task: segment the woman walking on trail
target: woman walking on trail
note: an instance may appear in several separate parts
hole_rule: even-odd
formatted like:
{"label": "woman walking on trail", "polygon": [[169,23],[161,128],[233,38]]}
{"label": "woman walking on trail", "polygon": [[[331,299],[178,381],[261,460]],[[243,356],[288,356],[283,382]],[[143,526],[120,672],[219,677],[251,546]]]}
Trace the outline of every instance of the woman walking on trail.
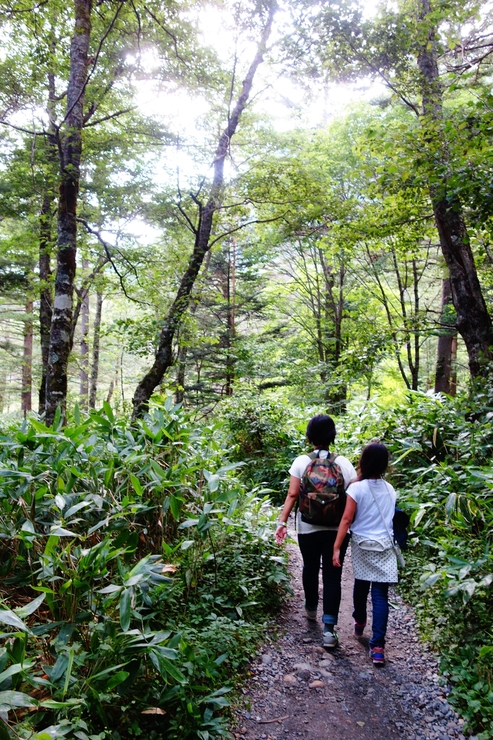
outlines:
{"label": "woman walking on trail", "polygon": [[[323,614],[322,619],[324,626],[323,645],[328,648],[335,648],[339,642],[335,627],[337,623],[341,596],[341,567],[334,567],[332,562],[333,548],[339,525],[327,526],[317,525],[305,522],[299,509],[296,518],[299,545],[303,561],[302,581],[305,597],[305,607],[307,619],[316,621],[319,596],[318,590],[319,582],[320,562],[322,562],[323,600]],[[277,541],[280,545],[287,535],[287,520],[299,496],[302,476],[312,459],[308,454],[302,454],[294,460],[289,471],[290,475],[289,487],[275,535]],[[319,457],[325,459],[330,455],[329,448],[333,443],[336,435],[335,423],[330,416],[321,414],[310,419],[305,435]],[[336,456],[334,462],[342,473],[345,489],[356,477],[356,472],[351,462],[343,456]],[[339,560],[342,565],[349,540],[347,536],[342,538],[339,548]]]}
{"label": "woman walking on trail", "polygon": [[333,566],[342,567],[347,531],[351,529],[351,551],[354,579],[353,604],[354,631],[357,637],[362,636],[367,617],[367,598],[371,587],[373,615],[372,622],[372,636],[370,640],[370,657],[375,665],[383,665],[385,661],[384,650],[389,609],[388,602],[388,585],[398,581],[396,555],[393,548],[392,536],[396,497],[395,489],[382,478],[388,466],[388,450],[383,443],[370,443],[364,448],[360,458],[358,479],[348,487],[346,505],[333,549]]}

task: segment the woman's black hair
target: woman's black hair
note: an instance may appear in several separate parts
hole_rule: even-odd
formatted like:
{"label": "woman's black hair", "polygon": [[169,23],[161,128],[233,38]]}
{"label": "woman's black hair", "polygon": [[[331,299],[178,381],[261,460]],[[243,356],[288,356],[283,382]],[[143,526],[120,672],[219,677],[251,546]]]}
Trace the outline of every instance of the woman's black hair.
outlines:
{"label": "woman's black hair", "polygon": [[306,437],[310,443],[320,449],[329,450],[329,446],[335,441],[336,431],[334,420],[329,416],[324,414],[320,414],[313,417],[308,423],[306,431]]}
{"label": "woman's black hair", "polygon": [[365,446],[359,460],[359,480],[374,479],[381,478],[387,469],[389,460],[389,454],[385,444],[378,442],[372,442]]}

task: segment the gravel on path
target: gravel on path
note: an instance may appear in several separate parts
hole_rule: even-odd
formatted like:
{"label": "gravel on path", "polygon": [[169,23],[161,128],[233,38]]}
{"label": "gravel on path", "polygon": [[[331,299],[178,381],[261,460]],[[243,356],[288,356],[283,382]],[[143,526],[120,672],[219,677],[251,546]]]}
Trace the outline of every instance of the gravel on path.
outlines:
{"label": "gravel on path", "polygon": [[[331,650],[321,647],[323,626],[321,621],[309,622],[305,615],[301,582],[301,557],[297,546],[290,544],[288,548],[294,595],[288,600],[266,636],[266,644],[250,667],[250,677],[242,689],[241,697],[234,711],[233,733],[236,740],[274,740],[297,738],[344,740],[390,740],[398,737],[407,740],[450,740],[463,739],[462,727],[464,723],[447,702],[448,689],[439,678],[437,658],[418,638],[413,611],[394,591],[390,597],[391,607],[387,637],[385,666],[374,667],[368,656],[369,628],[362,638],[354,638],[352,611],[352,573],[350,557],[346,558],[343,573],[343,594],[338,624],[339,646]],[[371,603],[368,622],[371,626]]]}

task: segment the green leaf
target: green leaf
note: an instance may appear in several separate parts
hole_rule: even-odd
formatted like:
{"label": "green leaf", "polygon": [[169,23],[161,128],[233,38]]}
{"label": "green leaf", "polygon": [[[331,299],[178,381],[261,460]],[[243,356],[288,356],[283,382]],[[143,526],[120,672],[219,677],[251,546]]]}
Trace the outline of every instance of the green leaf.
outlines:
{"label": "green leaf", "polygon": [[0,674],[0,683],[4,681],[7,678],[11,676],[30,669],[35,663],[26,661],[24,664],[17,663],[12,665]]}
{"label": "green leaf", "polygon": [[49,556],[54,552],[58,544],[59,540],[60,539],[56,536],[51,535],[48,539],[45,547],[44,554],[44,555]]}
{"label": "green leaf", "polygon": [[65,512],[63,516],[65,519],[68,518],[81,509],[86,508],[89,506],[91,506],[92,502],[90,501],[82,501],[72,506]]}
{"label": "green leaf", "polygon": [[34,613],[44,601],[46,597],[46,593],[42,593],[42,594],[28,604],[24,605],[23,607],[19,607],[14,610],[19,617],[24,618]]}
{"label": "green leaf", "polygon": [[180,670],[174,666],[172,662],[161,654],[158,650],[151,650],[150,655],[151,660],[159,672],[162,677],[166,680],[170,677],[180,683],[186,683],[186,678]]}
{"label": "green leaf", "polygon": [[200,520],[198,519],[187,519],[179,525],[178,529],[184,529],[192,527],[197,526]]}
{"label": "green leaf", "polygon": [[29,629],[15,613],[9,610],[0,610],[0,622],[21,630],[25,632],[29,632]]}
{"label": "green leaf", "polygon": [[486,574],[488,575],[484,576],[478,584],[479,587],[485,587],[490,585],[493,581],[493,574]]}
{"label": "green leaf", "polygon": [[121,627],[124,632],[128,631],[130,626],[131,616],[131,611],[132,589],[126,588],[122,593],[120,599],[119,607],[120,613],[120,623]]}
{"label": "green leaf", "polygon": [[125,587],[130,587],[135,585],[141,581],[144,577],[144,573],[138,573],[138,574],[131,576],[125,583]]}
{"label": "green leaf", "polygon": [[111,666],[99,672],[88,678],[88,682],[99,680],[104,677],[108,675],[113,673],[119,669],[127,665],[127,662]]}
{"label": "green leaf", "polygon": [[140,497],[142,497],[144,491],[139,479],[134,475],[132,473],[130,476],[130,480],[132,484],[132,486],[136,494]]}
{"label": "green leaf", "polygon": [[107,401],[103,401],[103,408],[106,415],[109,421],[113,424],[115,423],[115,417],[112,409],[110,405]]}
{"label": "green leaf", "polygon": [[115,593],[121,591],[123,587],[115,584],[111,584],[99,590],[98,589],[98,593],[105,594]]}
{"label": "green leaf", "polygon": [[126,671],[119,671],[111,677],[106,686],[106,690],[110,690],[114,688],[124,682],[128,677],[130,673]]}
{"label": "green leaf", "polygon": [[0,706],[9,708],[38,706],[39,702],[35,699],[24,693],[15,691],[4,691],[0,693]]}
{"label": "green leaf", "polygon": [[68,530],[62,527],[57,525],[53,525],[50,530],[50,536],[57,537],[72,537],[76,538],[81,536],[76,533]]}
{"label": "green leaf", "polygon": [[204,470],[203,473],[205,478],[207,482],[208,487],[211,493],[215,492],[218,488],[220,483],[220,476],[216,474],[213,474],[206,470]]}
{"label": "green leaf", "polygon": [[447,519],[449,519],[455,508],[457,499],[457,495],[455,492],[451,492],[447,498],[445,505],[445,510]]}
{"label": "green leaf", "polygon": [[56,505],[60,510],[61,511],[65,508],[66,504],[64,497],[60,494],[56,494],[55,498],[54,500]]}
{"label": "green leaf", "polygon": [[169,506],[174,519],[178,521],[180,514],[180,499],[173,495],[170,495],[168,501],[169,499]]}
{"label": "green leaf", "polygon": [[79,705],[84,701],[81,699],[76,698],[72,698],[65,701],[58,701],[49,699],[41,701],[38,706],[52,709],[57,709],[66,708]]}

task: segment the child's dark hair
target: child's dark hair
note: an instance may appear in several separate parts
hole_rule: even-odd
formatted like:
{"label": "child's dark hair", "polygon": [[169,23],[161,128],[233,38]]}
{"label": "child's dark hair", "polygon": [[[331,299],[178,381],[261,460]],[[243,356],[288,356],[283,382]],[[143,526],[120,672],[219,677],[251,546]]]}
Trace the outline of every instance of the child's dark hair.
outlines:
{"label": "child's dark hair", "polygon": [[324,414],[320,414],[313,417],[308,423],[306,431],[306,436],[309,442],[320,449],[328,450],[330,445],[335,441],[336,431],[334,420],[329,416]]}
{"label": "child's dark hair", "polygon": [[388,466],[389,458],[389,454],[385,444],[378,442],[372,442],[365,446],[362,452],[359,462],[359,474],[358,479],[360,480],[381,478]]}

